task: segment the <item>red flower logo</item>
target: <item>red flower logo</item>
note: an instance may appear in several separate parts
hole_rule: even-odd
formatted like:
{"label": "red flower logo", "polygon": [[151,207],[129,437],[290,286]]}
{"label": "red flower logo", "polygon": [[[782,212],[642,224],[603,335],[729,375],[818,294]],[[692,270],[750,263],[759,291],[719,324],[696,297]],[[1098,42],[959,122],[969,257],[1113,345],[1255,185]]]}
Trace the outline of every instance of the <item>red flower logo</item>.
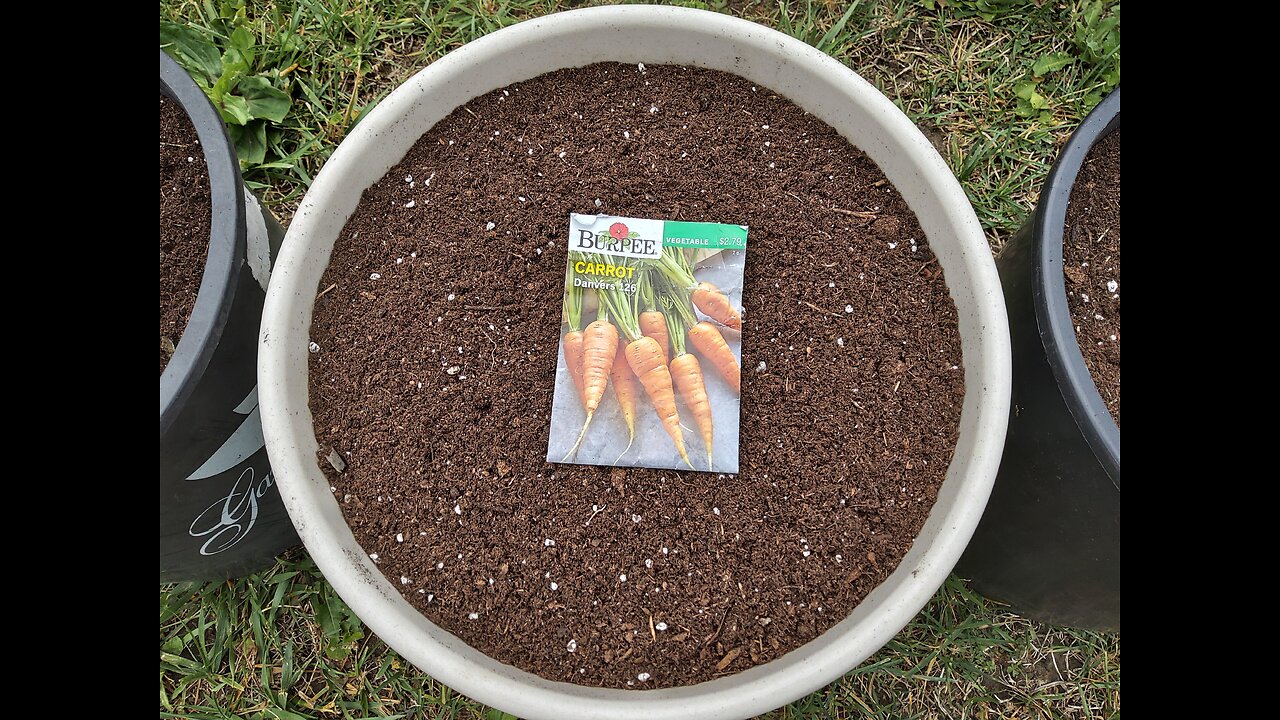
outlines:
{"label": "red flower logo", "polygon": [[625,223],[615,223],[610,226],[609,231],[610,236],[620,241],[625,239],[628,237],[629,231]]}

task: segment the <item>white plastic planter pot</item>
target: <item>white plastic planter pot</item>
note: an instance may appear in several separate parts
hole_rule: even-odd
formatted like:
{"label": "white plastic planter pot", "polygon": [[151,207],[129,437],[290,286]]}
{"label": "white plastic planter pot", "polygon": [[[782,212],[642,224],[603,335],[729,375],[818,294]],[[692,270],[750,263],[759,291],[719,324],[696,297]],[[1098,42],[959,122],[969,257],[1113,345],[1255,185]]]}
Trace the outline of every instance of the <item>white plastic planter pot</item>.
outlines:
{"label": "white plastic planter pot", "polygon": [[[929,142],[889,100],[843,65],[807,45],[759,25],[713,13],[675,8],[627,6],[572,11],[515,25],[468,44],[420,72],[381,103],[343,142],[315,181],[296,214],[274,273],[264,313],[259,360],[260,397],[265,438],[283,497],[301,537],[329,581],[371,629],[415,665],[456,690],[495,707],[532,719],[595,718],[735,718],[764,712],[824,686],[868,657],[900,630],[936,591],[960,556],[984,509],[998,466],[1005,434],[1010,391],[1009,339],[1002,293],[983,232],[961,187]],[[778,91],[835,128],[878,163],[918,217],[941,264],[959,313],[967,386],[958,447],[930,518],[896,571],[845,619],[819,638],[777,660],[722,679],[686,687],[643,691],[597,689],[545,680],[489,658],[429,621],[407,603],[356,543],[320,469],[308,400],[308,347],[313,301],[336,239],[366,189],[382,177],[430,127],[475,96],[558,69],[603,61],[700,66],[730,72]]]}

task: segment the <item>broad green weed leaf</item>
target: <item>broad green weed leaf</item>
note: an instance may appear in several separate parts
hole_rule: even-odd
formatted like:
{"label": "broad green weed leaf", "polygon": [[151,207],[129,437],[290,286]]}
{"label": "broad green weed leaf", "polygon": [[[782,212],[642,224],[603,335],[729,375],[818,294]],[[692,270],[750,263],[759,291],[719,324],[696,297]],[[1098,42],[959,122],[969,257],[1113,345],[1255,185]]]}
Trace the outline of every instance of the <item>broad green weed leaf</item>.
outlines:
{"label": "broad green weed leaf", "polygon": [[1070,54],[1063,52],[1058,52],[1045,55],[1036,60],[1032,67],[1033,75],[1040,77],[1052,72],[1056,71],[1073,63],[1074,59]]}
{"label": "broad green weed leaf", "polygon": [[168,51],[191,73],[198,73],[204,76],[207,85],[213,83],[222,73],[222,64],[219,50],[198,32],[186,26],[165,22],[160,22],[160,44],[167,47]]}
{"label": "broad green weed leaf", "polygon": [[254,55],[255,39],[252,33],[244,27],[237,27],[231,34],[229,40],[229,46],[228,50],[234,49],[243,63],[244,71],[247,72],[253,65]]}
{"label": "broad green weed leaf", "polygon": [[274,122],[281,122],[287,114],[289,109],[291,100],[289,95],[274,87],[267,78],[260,76],[250,76],[242,78],[236,87],[236,93],[246,100],[248,107],[248,112],[252,118],[268,119]]}
{"label": "broad green weed leaf", "polygon": [[222,113],[225,121],[230,124],[242,126],[248,123],[251,118],[249,111],[248,104],[245,99],[235,95],[225,94],[220,97]]}
{"label": "broad green weed leaf", "polygon": [[243,26],[236,28],[231,34],[229,38],[229,46],[237,49],[251,62],[255,40],[253,34]]}
{"label": "broad green weed leaf", "polygon": [[236,148],[239,159],[244,163],[252,165],[261,164],[265,158],[266,149],[265,126],[264,121],[255,121],[245,126],[229,125],[228,130],[231,138]]}
{"label": "broad green weed leaf", "polygon": [[184,646],[181,638],[177,636],[168,639],[161,647],[162,651],[175,655],[180,654]]}

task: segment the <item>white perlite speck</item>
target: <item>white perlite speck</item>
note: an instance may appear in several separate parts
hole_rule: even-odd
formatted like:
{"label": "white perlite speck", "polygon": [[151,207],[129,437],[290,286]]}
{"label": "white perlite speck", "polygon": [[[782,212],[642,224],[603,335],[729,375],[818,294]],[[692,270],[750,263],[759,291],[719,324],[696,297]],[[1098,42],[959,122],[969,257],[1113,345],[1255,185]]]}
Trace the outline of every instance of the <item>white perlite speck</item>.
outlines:
{"label": "white perlite speck", "polygon": [[623,135],[625,140],[626,139],[630,139],[631,135],[630,135],[629,131],[624,131]]}
{"label": "white perlite speck", "polygon": [[490,231],[492,230],[496,227],[495,223],[491,222],[487,222],[486,227],[486,231]]}
{"label": "white perlite speck", "polygon": [[1116,293],[1118,290],[1118,282],[1113,280],[1109,280],[1106,285],[1107,289],[1109,293]]}
{"label": "white perlite speck", "polygon": [[370,280],[375,280],[373,281],[379,280],[383,277],[380,273],[375,272],[370,274]]}
{"label": "white perlite speck", "polygon": [[655,629],[658,631],[664,631],[668,629],[667,623],[663,622],[659,622],[655,624]]}
{"label": "white perlite speck", "polygon": [[642,682],[646,682],[652,677],[648,672],[643,672],[637,675],[637,679]]}
{"label": "white perlite speck", "polygon": [[411,583],[411,580],[406,576],[401,575],[400,580],[402,585],[407,585]]}
{"label": "white perlite speck", "polygon": [[557,582],[551,582],[550,584],[550,588],[553,592],[554,591],[558,590],[559,586]]}
{"label": "white perlite speck", "polygon": [[453,506],[453,511],[455,515],[460,515],[462,514],[462,510],[459,504],[455,504],[454,508]]}
{"label": "white perlite speck", "polygon": [[767,369],[767,365],[765,361],[760,361],[754,370],[758,373],[764,373]]}
{"label": "white perlite speck", "polygon": [[622,582],[626,582],[627,580],[627,576],[626,574],[623,574],[619,575],[619,581]]}
{"label": "white perlite speck", "polygon": [[556,545],[555,541],[551,539],[545,539],[544,542],[544,546],[547,547],[552,547]]}
{"label": "white perlite speck", "polygon": [[414,200],[411,200],[403,206],[406,208],[411,208],[415,207],[416,203]]}
{"label": "white perlite speck", "polygon": [[468,619],[472,620],[476,620],[479,618],[479,614],[474,612],[468,614]]}
{"label": "white perlite speck", "polygon": [[845,312],[846,314],[850,314],[852,313],[854,309],[852,305],[848,303],[845,307]]}
{"label": "white perlite speck", "polygon": [[460,366],[455,365],[450,367],[445,371],[449,375],[457,375],[460,371]]}
{"label": "white perlite speck", "polygon": [[401,533],[397,533],[395,537],[395,538],[398,543],[403,543],[404,541],[403,534]]}
{"label": "white perlite speck", "polygon": [[377,553],[371,553],[369,557],[371,557],[369,558],[375,562],[377,562],[379,558],[379,557]]}
{"label": "white perlite speck", "polygon": [[313,341],[308,344],[308,349],[310,353],[318,353],[321,349],[319,344]]}
{"label": "white perlite speck", "polygon": [[570,639],[567,644],[567,651],[571,653],[575,653],[577,649],[577,643],[575,639]]}

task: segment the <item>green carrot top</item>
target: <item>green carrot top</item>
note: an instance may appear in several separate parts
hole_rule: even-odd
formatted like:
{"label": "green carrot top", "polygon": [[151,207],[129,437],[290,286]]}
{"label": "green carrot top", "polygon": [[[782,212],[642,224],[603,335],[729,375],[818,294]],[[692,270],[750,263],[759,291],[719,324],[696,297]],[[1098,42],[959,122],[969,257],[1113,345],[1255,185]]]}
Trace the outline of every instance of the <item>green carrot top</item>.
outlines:
{"label": "green carrot top", "polygon": [[573,267],[574,265],[573,258],[576,253],[570,253],[569,261],[566,265],[564,300],[564,315],[570,331],[580,331],[582,326],[583,292],[581,288],[576,287],[573,281],[574,275]]}
{"label": "green carrot top", "polygon": [[678,288],[692,289],[698,284],[685,257],[679,248],[665,246],[661,257],[654,262],[654,267],[674,286]]}
{"label": "green carrot top", "polygon": [[[642,336],[637,319],[638,314],[639,292],[629,295],[615,286],[610,288],[601,288],[597,290],[601,311],[619,330],[628,342],[636,340]],[[587,261],[604,263],[603,259],[597,256],[587,255]]]}

